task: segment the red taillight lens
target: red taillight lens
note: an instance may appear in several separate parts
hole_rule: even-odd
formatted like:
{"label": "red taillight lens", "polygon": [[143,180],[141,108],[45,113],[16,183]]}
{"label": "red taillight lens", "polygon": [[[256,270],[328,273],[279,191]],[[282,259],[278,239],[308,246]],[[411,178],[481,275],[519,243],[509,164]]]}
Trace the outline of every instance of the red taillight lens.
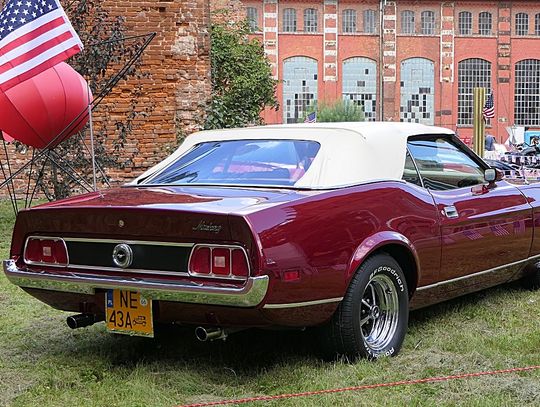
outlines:
{"label": "red taillight lens", "polygon": [[242,249],[234,249],[232,252],[232,274],[237,277],[248,277],[249,272],[249,268],[248,266],[246,257]]}
{"label": "red taillight lens", "polygon": [[26,249],[24,254],[24,258],[27,263],[41,263],[55,265],[62,265],[64,266],[68,264],[68,255],[65,243],[62,239],[40,238],[29,238],[26,245]]}
{"label": "red taillight lens", "polygon": [[213,274],[220,276],[228,276],[230,273],[230,267],[231,253],[229,248],[212,248],[212,270]]}
{"label": "red taillight lens", "polygon": [[207,274],[207,275],[211,273],[211,252],[210,248],[206,247],[199,247],[195,249],[190,261],[189,268],[190,272],[198,274]]}
{"label": "red taillight lens", "polygon": [[189,273],[200,276],[205,274],[209,277],[236,279],[240,278],[244,279],[249,276],[249,265],[244,250],[236,246],[225,246],[197,245],[193,251],[189,263]]}

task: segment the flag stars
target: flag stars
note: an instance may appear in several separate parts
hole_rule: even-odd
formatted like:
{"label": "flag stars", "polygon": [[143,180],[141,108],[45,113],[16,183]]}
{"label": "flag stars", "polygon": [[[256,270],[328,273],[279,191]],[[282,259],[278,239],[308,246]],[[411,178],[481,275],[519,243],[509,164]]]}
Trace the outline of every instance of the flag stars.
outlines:
{"label": "flag stars", "polygon": [[26,19],[25,18],[21,18],[20,21],[21,24],[25,24],[26,23]]}
{"label": "flag stars", "polygon": [[29,13],[30,12],[26,9],[24,9],[23,12],[24,15],[28,15]]}
{"label": "flag stars", "polygon": [[23,2],[21,1],[19,1],[16,3],[18,7],[22,6]]}
{"label": "flag stars", "polygon": [[8,31],[13,31],[14,27],[13,29],[13,26],[8,26]]}
{"label": "flag stars", "polygon": [[19,9],[15,9],[14,14],[17,15],[20,13]]}
{"label": "flag stars", "polygon": [[29,1],[28,1],[25,3],[27,8],[28,7],[29,7],[33,4]]}

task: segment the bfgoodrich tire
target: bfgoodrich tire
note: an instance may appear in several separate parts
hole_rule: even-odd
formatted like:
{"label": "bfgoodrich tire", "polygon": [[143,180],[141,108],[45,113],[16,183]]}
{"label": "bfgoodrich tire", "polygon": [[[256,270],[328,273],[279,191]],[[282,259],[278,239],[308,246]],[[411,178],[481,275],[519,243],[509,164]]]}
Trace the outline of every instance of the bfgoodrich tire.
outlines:
{"label": "bfgoodrich tire", "polygon": [[367,259],[360,267],[353,278],[343,300],[328,325],[323,328],[324,341],[332,353],[350,358],[364,357],[369,359],[373,359],[383,356],[393,356],[398,353],[402,345],[407,329],[409,311],[408,307],[409,301],[407,284],[402,270],[398,263],[389,254],[377,254]]}

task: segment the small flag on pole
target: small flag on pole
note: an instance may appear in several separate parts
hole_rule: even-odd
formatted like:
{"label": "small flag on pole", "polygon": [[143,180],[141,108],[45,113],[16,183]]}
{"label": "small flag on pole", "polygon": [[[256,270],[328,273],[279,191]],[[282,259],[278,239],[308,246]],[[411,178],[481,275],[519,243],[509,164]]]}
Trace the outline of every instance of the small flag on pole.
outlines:
{"label": "small flag on pole", "polygon": [[311,112],[313,113],[308,114],[305,119],[304,122],[305,123],[316,123],[317,119],[317,115],[316,112]]}
{"label": "small flag on pole", "polygon": [[495,109],[494,105],[493,92],[491,92],[488,96],[482,111],[486,123],[488,119],[491,119],[495,117]]}
{"label": "small flag on pole", "polygon": [[58,0],[8,0],[0,14],[0,90],[4,92],[14,86],[38,74],[80,52],[83,46]]}

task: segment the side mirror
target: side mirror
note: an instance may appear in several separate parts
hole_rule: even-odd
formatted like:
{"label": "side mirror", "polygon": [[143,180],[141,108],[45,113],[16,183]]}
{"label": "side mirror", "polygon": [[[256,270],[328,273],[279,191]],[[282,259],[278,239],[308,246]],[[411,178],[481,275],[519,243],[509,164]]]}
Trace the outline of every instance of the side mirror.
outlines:
{"label": "side mirror", "polygon": [[485,181],[489,183],[490,184],[494,183],[494,182],[502,180],[504,178],[504,174],[501,170],[493,168],[490,168],[485,171],[484,177]]}

